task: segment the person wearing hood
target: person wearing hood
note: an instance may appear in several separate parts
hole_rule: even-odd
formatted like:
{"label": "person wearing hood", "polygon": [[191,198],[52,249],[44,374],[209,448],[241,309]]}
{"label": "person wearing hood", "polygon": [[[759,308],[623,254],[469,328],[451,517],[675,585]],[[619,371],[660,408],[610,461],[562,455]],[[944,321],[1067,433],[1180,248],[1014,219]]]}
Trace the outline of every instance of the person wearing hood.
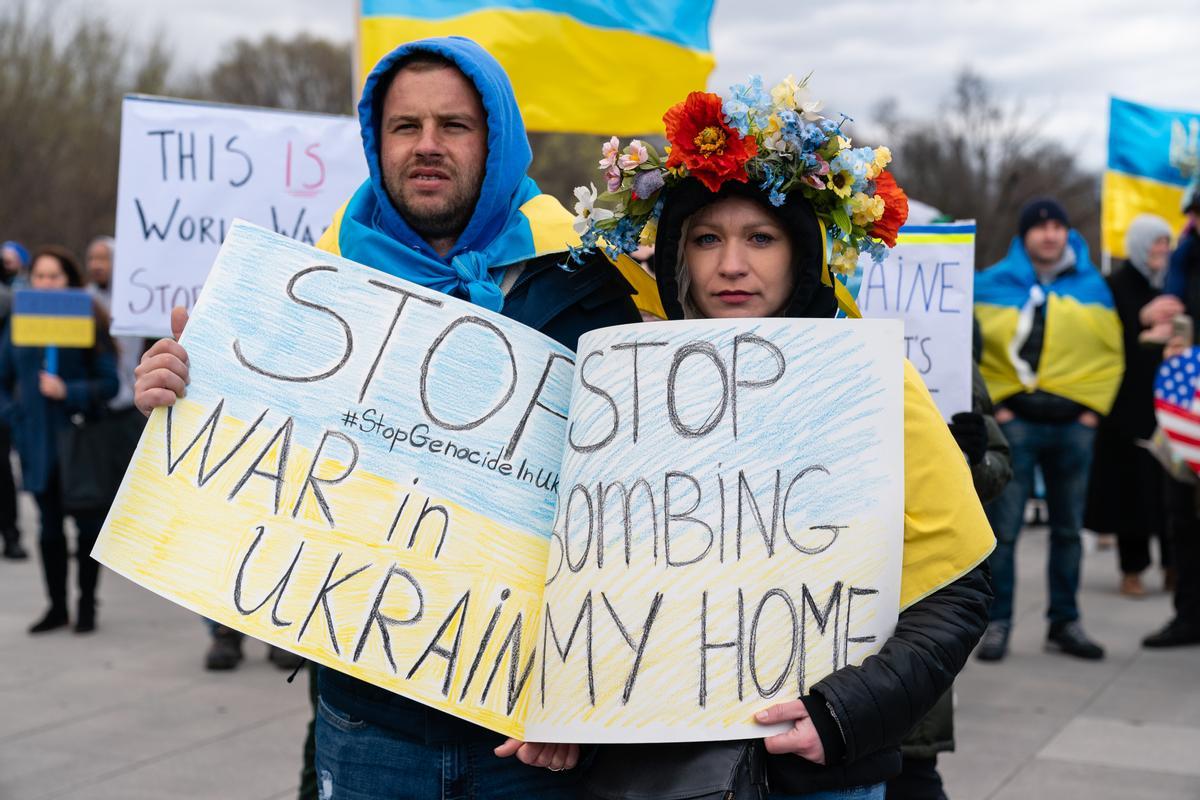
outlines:
{"label": "person wearing hood", "polygon": [[1090,660],[1103,659],[1104,649],[1088,637],[1081,624],[1077,598],[1082,555],[1081,530],[1096,427],[1112,406],[1124,369],[1121,327],[1107,283],[1090,261],[1086,242],[1070,226],[1065,209],[1053,198],[1031,200],[1020,212],[1018,231],[1006,257],[975,277],[975,310],[985,342],[980,367],[997,407],[995,415],[1011,448],[1014,477],[1000,496],[986,507],[998,541],[990,560],[996,594],[989,627],[977,654],[980,660],[995,661],[1006,656],[1012,621],[1015,579],[1014,554],[1026,503],[1033,490],[1035,468],[1040,465],[1045,482],[1050,529],[1047,649]]}
{"label": "person wearing hood", "polygon": [[[562,269],[570,245],[579,242],[570,213],[525,174],[533,157],[511,85],[500,64],[479,45],[460,36],[407,42],[383,58],[367,78],[358,110],[369,177],[335,216],[317,247],[501,313],[574,349],[581,334],[594,328],[640,321],[630,286],[602,255],[587,258],[570,270]],[[577,747],[518,742],[323,666],[318,671],[315,767],[322,796],[366,798],[471,796],[475,798],[574,797],[576,780]],[[173,402],[187,384],[186,354],[176,341],[164,338],[151,347],[138,368],[135,402],[144,411]],[[173,326],[177,335],[187,319],[182,309],[174,310]]]}
{"label": "person wearing hood", "polygon": [[1183,313],[1183,305],[1177,298],[1162,293],[1171,247],[1171,229],[1165,220],[1155,215],[1141,214],[1132,221],[1126,234],[1127,259],[1108,279],[1124,334],[1125,370],[1113,407],[1098,428],[1088,503],[1087,528],[1099,531],[1112,531],[1117,534],[1121,593],[1135,598],[1146,594],[1141,575],[1151,562],[1149,538],[1158,538],[1160,563],[1170,584],[1170,549],[1165,537],[1164,474],[1160,465],[1139,441],[1150,439],[1156,427],[1153,386],[1175,315]]}
{"label": "person wearing hood", "polygon": [[[914,366],[904,361],[904,537],[900,612],[893,636],[861,664],[842,667],[814,684],[805,696],[764,709],[755,716],[762,724],[791,723],[790,731],[751,742],[606,745],[599,747],[587,775],[588,798],[704,797],[837,798],[883,799],[887,780],[901,772],[900,740],[945,694],[985,628],[991,594],[985,561],[995,542],[974,489],[968,465]],[[655,248],[652,262],[664,311],[668,320],[780,317],[825,318],[860,315],[844,284],[831,274],[826,232],[842,218],[832,246],[839,267],[854,267],[858,248],[884,247],[906,216],[907,198],[883,168],[890,157],[885,148],[851,150],[834,122],[818,117],[801,123],[799,114],[777,108],[761,112],[795,128],[796,138],[786,142],[731,127],[719,96],[695,92],[664,116],[672,149],[659,180],[649,182],[635,174],[631,189],[656,209],[645,219],[628,202],[612,211],[584,202],[580,215],[593,220],[584,241],[623,239],[626,252],[652,235]],[[775,175],[770,153],[755,154],[770,146],[790,148],[793,174]],[[850,202],[865,211],[853,223],[841,200],[850,183],[861,184],[862,197]],[[627,152],[627,164],[639,159],[643,143],[634,141]],[[800,88],[788,81],[781,85],[791,98]],[[826,161],[840,147],[846,158]],[[790,192],[779,188],[795,177]]]}

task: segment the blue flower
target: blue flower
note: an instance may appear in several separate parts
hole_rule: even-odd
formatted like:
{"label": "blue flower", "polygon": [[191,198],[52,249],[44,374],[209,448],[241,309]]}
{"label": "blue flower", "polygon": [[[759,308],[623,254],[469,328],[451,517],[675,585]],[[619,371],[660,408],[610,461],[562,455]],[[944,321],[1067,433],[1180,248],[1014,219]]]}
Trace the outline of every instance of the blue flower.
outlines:
{"label": "blue flower", "polygon": [[786,196],[782,189],[782,187],[786,180],[787,175],[776,173],[770,162],[764,162],[762,166],[764,179],[760,185],[760,189],[769,192],[769,201],[776,207],[781,206],[785,202]]}
{"label": "blue flower", "polygon": [[743,136],[748,135],[752,126],[762,129],[766,127],[770,114],[771,103],[769,94],[764,90],[761,75],[752,75],[746,84],[737,84],[730,87],[730,95],[723,103],[724,121]]}

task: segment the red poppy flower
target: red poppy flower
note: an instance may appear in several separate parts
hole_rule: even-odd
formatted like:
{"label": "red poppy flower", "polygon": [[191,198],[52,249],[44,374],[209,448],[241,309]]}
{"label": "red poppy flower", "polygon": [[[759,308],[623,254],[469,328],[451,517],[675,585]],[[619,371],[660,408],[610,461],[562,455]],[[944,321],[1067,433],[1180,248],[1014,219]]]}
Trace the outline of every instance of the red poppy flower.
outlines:
{"label": "red poppy flower", "polygon": [[757,154],[757,142],[752,138],[744,137],[723,122],[722,98],[714,93],[693,92],[682,102],[670,108],[663,116],[667,137],[671,145],[667,168],[683,166],[712,192],[716,192],[726,180],[748,181],[745,164]]}
{"label": "red poppy flower", "polygon": [[884,170],[875,180],[875,195],[883,199],[885,204],[885,209],[881,218],[872,224],[869,235],[880,240],[889,247],[895,246],[899,229],[908,218],[908,199],[905,193],[897,184],[890,172]]}

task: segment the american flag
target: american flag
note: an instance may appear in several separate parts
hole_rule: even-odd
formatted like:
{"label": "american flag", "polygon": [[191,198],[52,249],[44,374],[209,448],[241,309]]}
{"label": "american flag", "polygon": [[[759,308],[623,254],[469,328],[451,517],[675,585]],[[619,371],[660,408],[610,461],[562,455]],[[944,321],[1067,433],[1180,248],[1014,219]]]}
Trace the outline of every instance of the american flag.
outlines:
{"label": "american flag", "polygon": [[1157,422],[1167,437],[1174,456],[1188,464],[1194,472],[1200,474],[1200,385],[1200,347],[1191,347],[1185,352],[1166,361],[1160,366],[1154,385],[1154,393]]}

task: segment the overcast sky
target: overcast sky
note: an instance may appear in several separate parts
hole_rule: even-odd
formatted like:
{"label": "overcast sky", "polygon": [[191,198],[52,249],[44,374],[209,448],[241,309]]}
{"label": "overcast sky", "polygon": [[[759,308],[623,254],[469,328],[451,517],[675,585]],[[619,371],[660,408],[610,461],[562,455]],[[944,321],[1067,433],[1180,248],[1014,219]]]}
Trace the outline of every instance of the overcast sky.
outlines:
{"label": "overcast sky", "polygon": [[[1107,129],[1107,98],[1112,95],[1172,108],[1200,110],[1200,0],[717,0],[710,33],[718,65],[709,86],[717,92],[757,71],[769,84],[789,73],[815,72],[811,85],[818,97],[827,98],[827,111],[846,113],[869,130],[879,100],[895,96],[904,115],[935,114],[957,71],[967,64],[986,77],[1005,100],[1018,101],[1032,118],[1044,120],[1047,133],[1078,153],[1083,165],[1095,169],[1104,165]],[[135,36],[144,40],[160,31],[182,65],[203,67],[217,59],[222,44],[238,36],[291,35],[302,30],[346,41],[353,36],[355,0],[93,0],[86,5],[97,12],[107,9]]]}

